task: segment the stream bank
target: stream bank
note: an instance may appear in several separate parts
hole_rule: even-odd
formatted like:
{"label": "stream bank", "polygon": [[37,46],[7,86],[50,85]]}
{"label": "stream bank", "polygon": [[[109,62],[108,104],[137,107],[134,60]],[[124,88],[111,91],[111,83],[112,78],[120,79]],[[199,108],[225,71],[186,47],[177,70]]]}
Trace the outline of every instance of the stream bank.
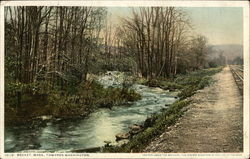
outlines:
{"label": "stream bank", "polygon": [[[155,80],[158,82],[154,82],[155,86],[163,88],[164,87],[168,88],[172,86],[181,88],[179,95],[178,93],[179,100],[170,105],[168,108],[161,113],[155,115],[154,118],[156,118],[155,122],[150,127],[146,128],[142,131],[129,140],[129,142],[124,144],[120,146],[109,146],[104,148],[102,152],[114,152],[112,153],[121,152],[142,152],[149,143],[162,133],[167,130],[168,127],[175,124],[184,114],[189,108],[188,105],[193,102],[190,97],[194,95],[197,91],[202,89],[206,87],[216,81],[211,77],[215,74],[222,71],[223,67],[214,68],[201,70],[185,75],[181,75],[177,77],[174,81],[162,80]],[[148,81],[144,81],[146,83],[152,83]]]}
{"label": "stream bank", "polygon": [[130,87],[141,95],[141,99],[136,101],[130,102],[129,106],[119,105],[114,105],[112,109],[102,108],[97,109],[91,113],[86,117],[73,120],[59,120],[55,122],[49,120],[42,126],[30,127],[29,123],[25,125],[9,126],[5,126],[5,152],[25,152],[29,151],[58,152],[70,152],[79,149],[85,149],[93,147],[100,147],[104,146],[106,141],[111,142],[111,146],[117,144],[115,135],[119,133],[124,133],[130,130],[130,126],[134,124],[142,124],[147,118],[153,114],[162,112],[162,110],[168,108],[164,105],[170,104],[176,101],[176,93],[158,88],[151,88],[147,86],[138,84],[135,84]]}
{"label": "stream bank", "polygon": [[[117,71],[111,72],[111,71],[99,76],[93,77],[88,79],[88,81],[82,83],[77,86],[63,90],[52,90],[45,93],[40,91],[35,92],[23,93],[22,105],[19,107],[14,107],[15,103],[11,102],[12,98],[8,99],[5,103],[5,125],[10,126],[27,125],[28,122],[31,127],[37,127],[42,126],[48,122],[57,122],[63,120],[76,120],[81,119],[87,117],[91,113],[100,108],[105,108],[112,109],[113,106],[128,106],[132,102],[141,99],[141,95],[136,92],[131,88],[132,84],[132,81],[127,79],[130,78],[123,73],[115,72]],[[34,90],[34,86],[30,86],[29,90]]]}

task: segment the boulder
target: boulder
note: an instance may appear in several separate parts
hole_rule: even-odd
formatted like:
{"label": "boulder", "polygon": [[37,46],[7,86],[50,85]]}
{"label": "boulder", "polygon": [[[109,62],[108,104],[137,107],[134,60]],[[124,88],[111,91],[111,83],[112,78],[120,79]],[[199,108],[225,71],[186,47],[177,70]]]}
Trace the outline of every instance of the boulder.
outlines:
{"label": "boulder", "polygon": [[155,124],[156,117],[152,116],[152,117],[147,118],[144,123],[144,126],[142,127],[147,128],[153,126],[154,122]]}
{"label": "boulder", "polygon": [[142,129],[142,126],[140,125],[135,124],[129,128],[132,130],[137,130]]}
{"label": "boulder", "polygon": [[132,135],[135,135],[141,132],[143,129],[139,129],[141,130],[131,130],[128,132]]}
{"label": "boulder", "polygon": [[131,136],[130,135],[129,133],[120,133],[115,136],[116,137],[116,141],[118,141],[123,139],[127,139]]}
{"label": "boulder", "polygon": [[128,132],[132,135],[133,135],[137,134],[143,130],[143,127],[140,125],[135,124],[129,128],[132,129]]}

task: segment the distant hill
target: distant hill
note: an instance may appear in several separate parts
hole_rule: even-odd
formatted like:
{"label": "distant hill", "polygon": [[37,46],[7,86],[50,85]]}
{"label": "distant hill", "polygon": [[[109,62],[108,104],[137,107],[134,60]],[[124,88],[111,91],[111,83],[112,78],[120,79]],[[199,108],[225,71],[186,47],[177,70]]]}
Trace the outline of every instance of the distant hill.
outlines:
{"label": "distant hill", "polygon": [[243,45],[231,44],[228,44],[224,45],[210,45],[209,48],[209,57],[212,58],[217,57],[221,54],[227,58],[228,60],[232,60],[239,56],[240,57],[242,58],[243,56]]}

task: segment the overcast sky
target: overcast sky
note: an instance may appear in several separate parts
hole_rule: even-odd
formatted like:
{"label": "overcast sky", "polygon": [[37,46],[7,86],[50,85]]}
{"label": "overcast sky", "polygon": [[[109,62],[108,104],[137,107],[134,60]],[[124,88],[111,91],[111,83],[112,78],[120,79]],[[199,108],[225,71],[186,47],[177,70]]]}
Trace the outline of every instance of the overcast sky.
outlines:
{"label": "overcast sky", "polygon": [[[193,24],[194,29],[197,34],[201,34],[207,37],[209,42],[209,44],[215,45],[228,44],[243,44],[243,9],[239,7],[187,7],[183,8],[190,17],[191,20]],[[109,8],[108,10],[111,14],[113,19],[115,20],[119,18],[117,17],[130,16],[130,9],[125,7],[120,7],[116,8]]]}

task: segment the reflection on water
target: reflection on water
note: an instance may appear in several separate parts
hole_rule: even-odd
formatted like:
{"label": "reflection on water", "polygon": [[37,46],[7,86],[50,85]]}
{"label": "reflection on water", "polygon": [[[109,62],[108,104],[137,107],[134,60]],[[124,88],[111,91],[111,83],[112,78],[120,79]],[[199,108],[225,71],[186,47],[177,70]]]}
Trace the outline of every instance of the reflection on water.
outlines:
{"label": "reflection on water", "polygon": [[47,123],[47,126],[33,129],[26,127],[7,127],[5,130],[5,152],[15,152],[34,149],[37,150],[44,150],[52,152],[66,152],[75,149],[92,147],[104,145],[104,141],[110,141],[114,144],[116,144],[115,139],[115,135],[122,132],[127,132],[132,124],[140,124],[149,116],[154,113],[160,112],[161,108],[165,108],[165,104],[172,104],[176,99],[168,92],[158,88],[151,88],[141,85],[135,85],[134,88],[142,95],[142,99],[133,103],[131,106],[118,106],[111,109],[113,110],[105,109],[100,109],[93,113],[88,118],[71,121],[63,121],[56,123]]}

